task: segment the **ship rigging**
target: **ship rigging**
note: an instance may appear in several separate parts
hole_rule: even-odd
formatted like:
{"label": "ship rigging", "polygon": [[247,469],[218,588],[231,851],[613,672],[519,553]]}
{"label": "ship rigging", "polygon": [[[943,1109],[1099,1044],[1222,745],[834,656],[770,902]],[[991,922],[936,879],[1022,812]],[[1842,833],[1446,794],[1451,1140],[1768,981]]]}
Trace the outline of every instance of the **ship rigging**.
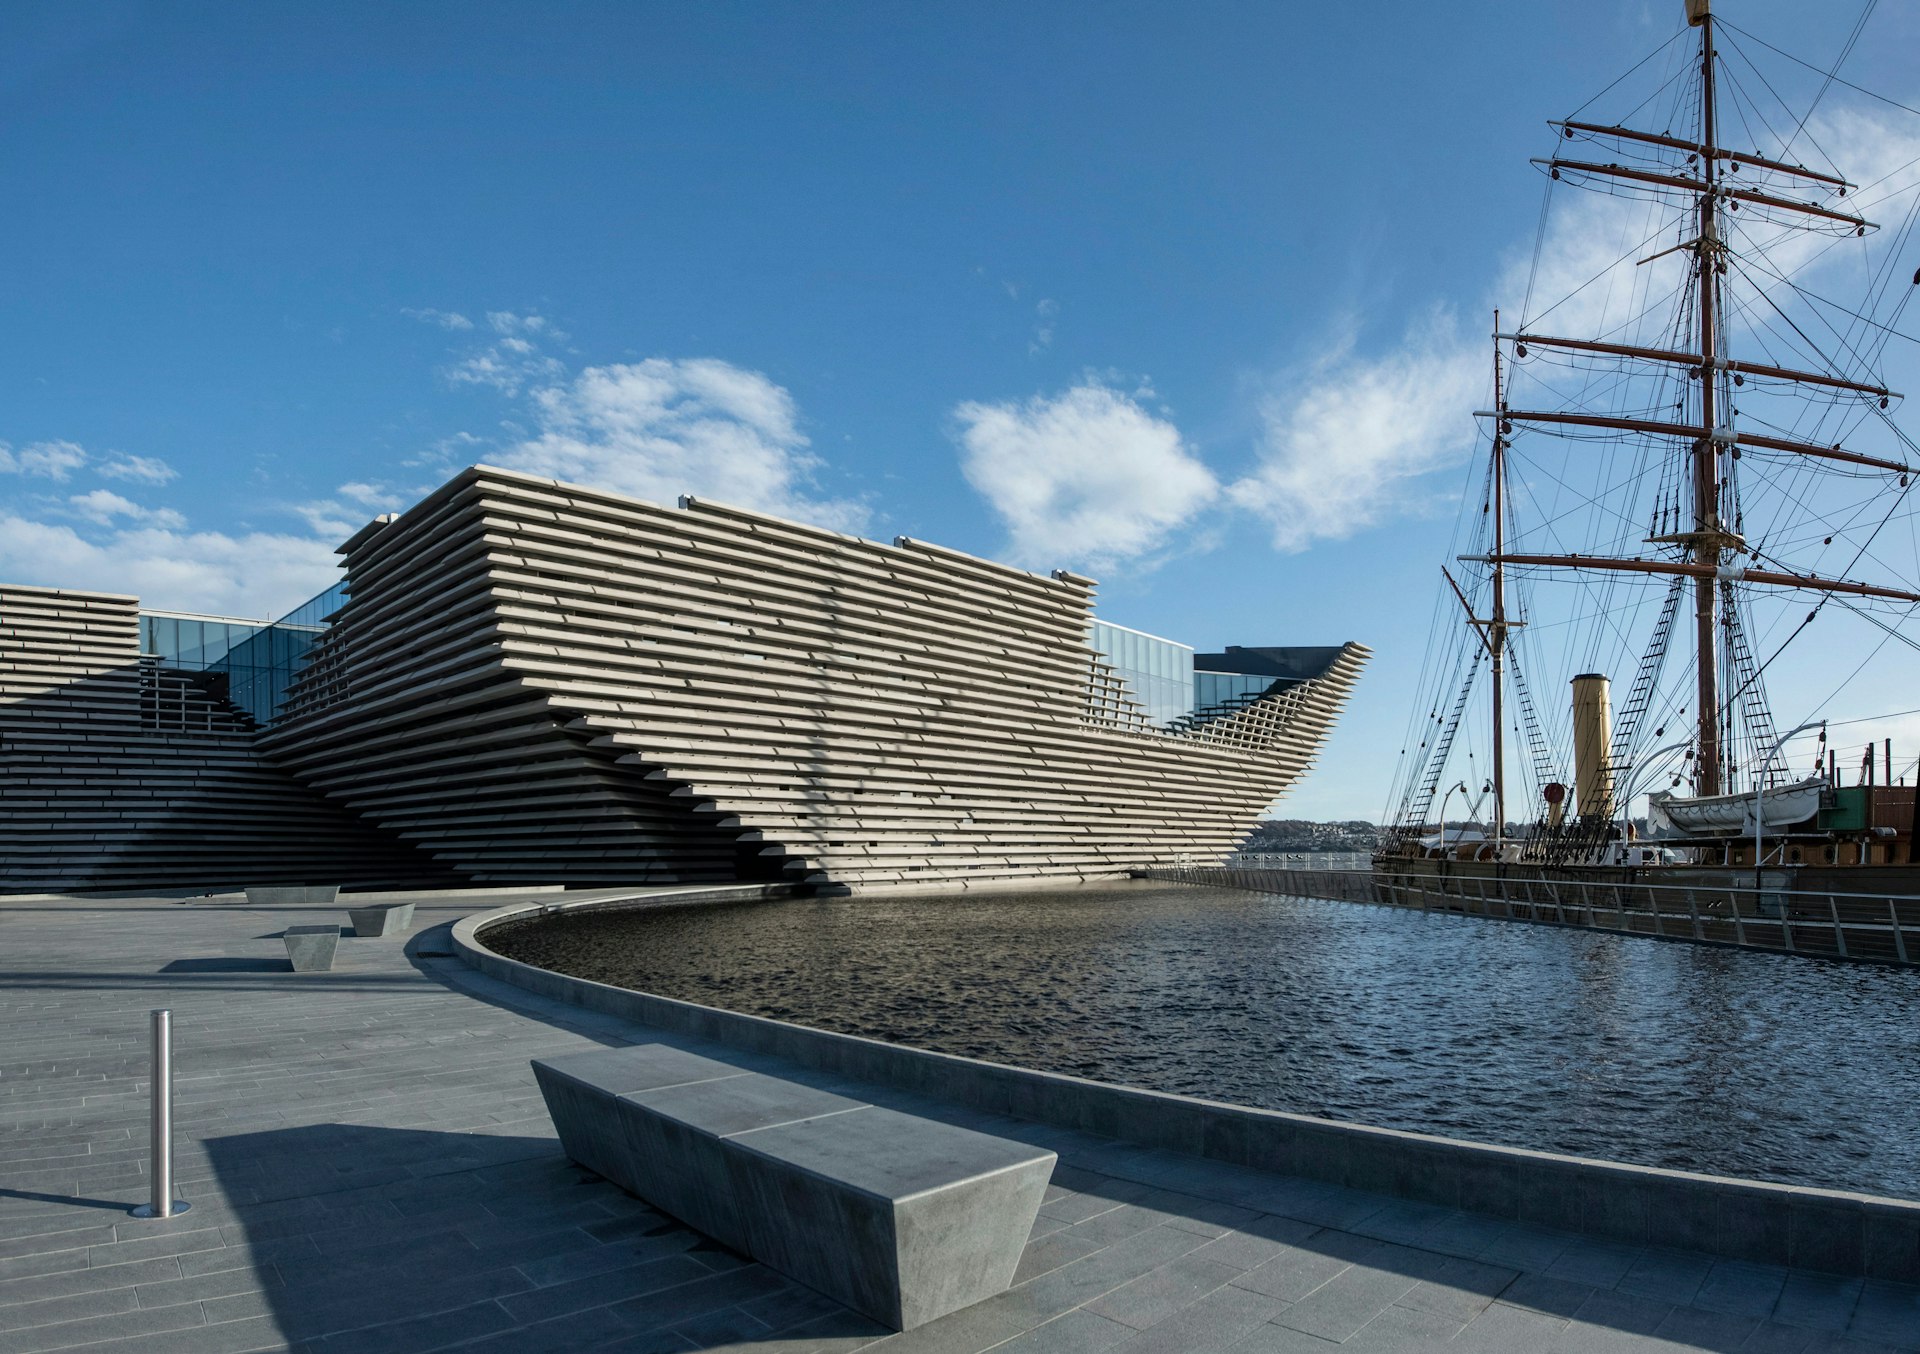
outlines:
{"label": "ship rigging", "polygon": [[[1479,412],[1490,452],[1452,568],[1443,568],[1445,601],[1465,638],[1440,678],[1396,781],[1392,856],[1430,849],[1435,791],[1460,775],[1456,752],[1482,669],[1487,672],[1487,764],[1467,775],[1491,801],[1491,822],[1472,847],[1484,859],[1572,864],[1621,861],[1634,796],[1665,780],[1665,835],[1696,842],[1719,830],[1712,805],[1759,825],[1797,814],[1837,779],[1821,720],[1810,717],[1783,737],[1773,719],[1766,678],[1829,606],[1855,615],[1904,646],[1920,648],[1905,628],[1920,600],[1920,548],[1897,555],[1888,540],[1912,533],[1911,493],[1920,451],[1893,419],[1901,400],[1880,369],[1920,275],[1900,263],[1920,215],[1920,134],[1907,137],[1913,158],[1860,184],[1825,159],[1806,113],[1772,107],[1733,77],[1751,64],[1708,0],[1685,0],[1688,25],[1666,48],[1672,63],[1660,89],[1616,121],[1576,113],[1552,123],[1556,152],[1536,160],[1549,186],[1594,195],[1622,250],[1552,304],[1533,305],[1543,271],[1539,247],[1519,324],[1494,319],[1492,402]],[[1527,675],[1549,657],[1528,629],[1559,629],[1561,656],[1576,658],[1568,737],[1535,698]],[[1842,305],[1815,289],[1847,245],[1864,300]],[[1788,764],[1791,740],[1818,731],[1827,766],[1797,775]],[[1634,673],[1615,720],[1601,664],[1606,648]],[[1539,587],[1572,584],[1581,602],[1550,617]],[[1633,113],[1657,113],[1664,99],[1666,127],[1637,125]],[[1673,681],[1670,649],[1691,669]],[[1454,854],[1442,820],[1440,853]]]}

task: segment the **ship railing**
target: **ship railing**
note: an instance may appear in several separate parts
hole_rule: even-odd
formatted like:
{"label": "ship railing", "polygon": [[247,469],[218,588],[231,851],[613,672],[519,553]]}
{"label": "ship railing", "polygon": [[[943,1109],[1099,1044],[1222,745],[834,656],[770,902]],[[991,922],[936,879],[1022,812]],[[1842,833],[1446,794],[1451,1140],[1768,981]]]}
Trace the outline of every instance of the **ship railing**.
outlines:
{"label": "ship railing", "polygon": [[[1366,869],[1365,863],[1370,853],[1363,851],[1342,851],[1303,850],[1288,852],[1238,852],[1228,858],[1225,867],[1240,869],[1290,869],[1350,871],[1357,868]],[[1342,857],[1358,862],[1352,865],[1331,863],[1315,857]]]}
{"label": "ship railing", "polygon": [[1373,904],[1595,930],[1669,940],[1737,946],[1814,957],[1911,965],[1920,963],[1920,895],[1791,889],[1735,882],[1727,870],[1691,883],[1665,884],[1630,878],[1581,878],[1548,870],[1510,868],[1499,875],[1472,873],[1430,874],[1383,868],[1346,870],[1240,863],[1223,866],[1187,866],[1147,871],[1148,878],[1338,901]]}

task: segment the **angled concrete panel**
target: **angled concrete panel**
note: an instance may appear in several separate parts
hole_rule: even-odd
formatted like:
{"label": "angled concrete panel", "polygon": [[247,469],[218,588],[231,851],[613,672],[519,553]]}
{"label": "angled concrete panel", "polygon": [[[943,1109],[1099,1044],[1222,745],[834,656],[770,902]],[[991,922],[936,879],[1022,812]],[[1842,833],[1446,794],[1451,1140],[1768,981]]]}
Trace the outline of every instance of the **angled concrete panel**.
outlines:
{"label": "angled concrete panel", "polygon": [[1154,728],[1113,667],[1088,646],[1093,582],[1065,572],[1046,577],[907,539],[885,545],[697,500],[676,509],[478,466],[346,549],[351,595],[263,743],[309,783],[479,880],[578,882],[782,878],[889,887],[1108,877],[1137,866],[1221,859],[1313,761],[1368,654],[1347,644],[1320,675],[1182,732]]}
{"label": "angled concrete panel", "polygon": [[141,653],[137,599],[127,596],[0,585],[0,893],[126,889],[224,889],[330,880],[421,886],[458,881],[404,844],[376,832],[288,775],[260,752],[250,720],[193,680]]}

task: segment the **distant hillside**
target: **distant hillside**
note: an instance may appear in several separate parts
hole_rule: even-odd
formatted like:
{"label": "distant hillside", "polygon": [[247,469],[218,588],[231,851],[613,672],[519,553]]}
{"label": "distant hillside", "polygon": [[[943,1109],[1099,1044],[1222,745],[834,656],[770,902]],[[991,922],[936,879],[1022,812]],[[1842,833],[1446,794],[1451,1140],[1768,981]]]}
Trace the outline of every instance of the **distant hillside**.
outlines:
{"label": "distant hillside", "polygon": [[1266,820],[1258,823],[1241,849],[1248,852],[1298,852],[1315,851],[1370,852],[1379,844],[1381,830],[1373,823],[1363,820],[1320,822],[1301,820]]}

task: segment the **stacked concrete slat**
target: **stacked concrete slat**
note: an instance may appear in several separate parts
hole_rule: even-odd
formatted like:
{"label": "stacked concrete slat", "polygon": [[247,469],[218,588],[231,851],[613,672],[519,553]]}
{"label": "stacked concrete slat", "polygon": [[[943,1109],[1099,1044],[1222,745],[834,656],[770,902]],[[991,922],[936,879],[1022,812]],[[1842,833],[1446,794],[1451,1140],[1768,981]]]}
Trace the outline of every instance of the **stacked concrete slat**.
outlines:
{"label": "stacked concrete slat", "polygon": [[482,882],[648,883],[783,877],[784,861],[764,859],[714,812],[700,812],[644,777],[634,775],[505,665],[495,584],[497,531],[484,500],[464,475],[419,504],[398,524],[362,532],[344,547],[354,597],[290,691],[280,721],[262,744],[301,779]]}
{"label": "stacked concrete slat", "polygon": [[1096,877],[1138,866],[1224,858],[1263,810],[1310,766],[1368,653],[1348,644],[1325,675],[1177,736],[1154,729],[1086,639],[1094,584],[1070,573],[1044,577],[909,540],[884,545],[699,501],[674,509],[479,467],[464,473],[395,522],[365,531],[345,546],[352,597],[264,744],[302,779],[481,880],[708,879],[778,873],[868,887]]}
{"label": "stacked concrete slat", "polygon": [[255,883],[432,883],[451,878],[299,785],[257,753],[249,720],[188,674],[165,669],[139,651],[137,600],[131,597],[9,586],[0,587],[0,891],[222,888]]}

